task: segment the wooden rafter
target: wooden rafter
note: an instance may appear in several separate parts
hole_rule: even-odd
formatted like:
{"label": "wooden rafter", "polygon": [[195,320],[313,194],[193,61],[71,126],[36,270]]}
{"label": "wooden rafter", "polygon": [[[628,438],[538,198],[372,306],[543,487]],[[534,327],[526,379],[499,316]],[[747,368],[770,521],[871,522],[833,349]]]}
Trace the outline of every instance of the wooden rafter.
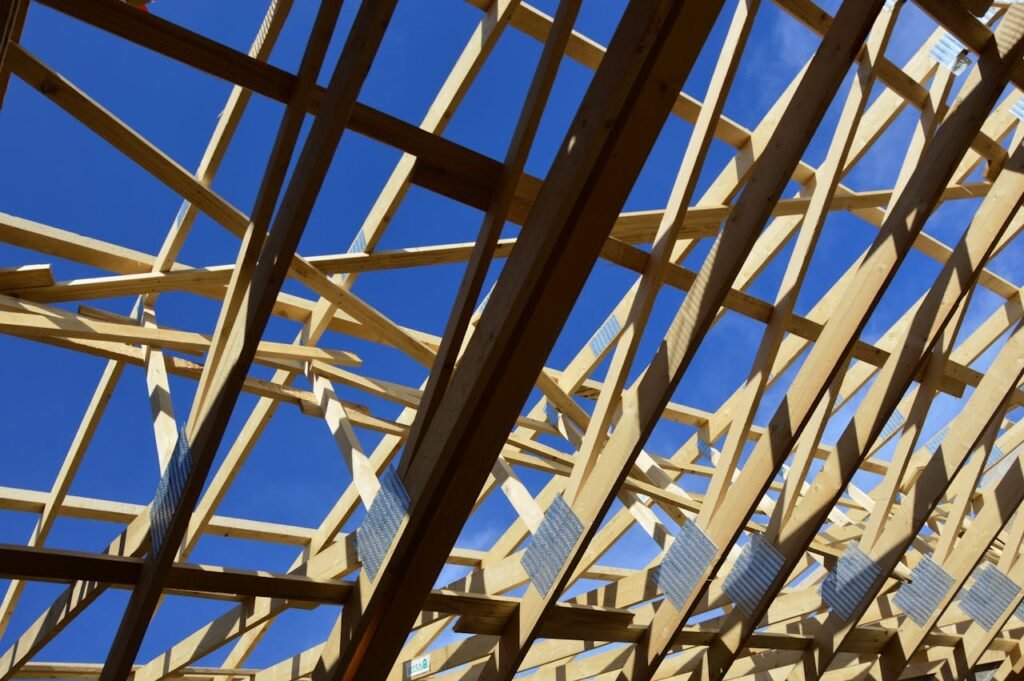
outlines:
{"label": "wooden rafter", "polygon": [[[342,0],[321,0],[294,74],[268,61],[291,12],[293,0],[271,0],[248,54],[217,42],[129,0],[0,0],[0,124],[22,96],[41,96],[183,202],[157,253],[143,252],[81,228],[0,212],[0,244],[20,248],[15,266],[0,268],[0,334],[103,361],[104,368],[53,482],[45,491],[0,486],[0,512],[33,513],[36,526],[23,545],[0,544],[0,578],[12,580],[0,605],[0,637],[11,627],[28,581],[53,581],[67,589],[0,653],[0,678],[325,680],[404,679],[837,679],[969,678],[983,668],[1006,680],[1024,675],[1024,421],[1024,296],[996,260],[1014,252],[1024,227],[1024,130],[1017,105],[1024,82],[1024,6],[1008,2],[843,0],[834,17],[810,0],[631,0],[607,49],[580,31],[581,0],[560,0],[552,17],[521,0],[467,0],[481,14],[421,121],[408,122],[359,101],[399,0],[359,3],[352,28],[341,28]],[[33,52],[34,3],[232,85],[228,101],[194,173]],[[308,527],[238,518],[219,510],[281,405],[299,406],[301,426],[331,439],[349,476],[320,522]],[[126,366],[140,366],[161,489],[149,505],[69,494]],[[398,159],[346,252],[299,253],[299,242],[347,130],[398,151]],[[443,136],[504,36],[516,30],[542,45],[504,157],[493,158]],[[812,32],[818,48],[751,130],[724,114],[745,60],[754,58],[758,20],[769,11]],[[253,96],[283,104],[273,147],[248,215],[211,187]],[[379,247],[413,186],[480,211],[472,241]],[[447,265],[463,273],[441,335],[400,323],[403,298],[382,302],[370,283]],[[35,657],[109,588],[129,590],[129,602],[108,654],[69,665]],[[747,355],[729,357],[745,377],[707,410],[678,390],[714,352],[727,319],[759,329]],[[227,601],[222,614],[150,659],[137,659],[143,637],[166,594]],[[247,662],[279,614],[340,605],[335,626],[311,649],[277,652],[278,663],[254,670]],[[544,177],[525,171],[569,59],[594,73]],[[666,203],[650,211],[625,208],[670,116],[689,123]],[[299,548],[288,569],[244,570],[188,562],[201,540],[212,535]],[[619,301],[596,301],[605,318],[567,363],[552,354],[557,340],[580,331],[570,315],[596,302],[585,285],[599,261],[633,278]],[[854,169],[894,136],[902,113],[914,122],[892,187],[856,188]],[[200,214],[238,238],[236,261],[196,267],[180,257]],[[66,551],[46,545],[60,517],[117,523],[117,535],[98,553]],[[871,246],[854,249],[819,282],[814,266],[831,257],[822,236],[855,221],[871,226]],[[460,547],[460,536],[501,494],[513,517],[487,548]],[[893,33],[914,13],[934,29],[903,66],[889,57]],[[205,329],[167,313],[169,293],[182,305],[210,300],[221,312]],[[422,370],[404,382],[376,377],[369,358],[382,349]],[[943,204],[968,214],[950,245],[925,228]],[[656,556],[638,568],[615,565],[634,528]],[[890,285],[921,255],[934,265],[907,297]],[[703,53],[713,53],[703,102],[682,90]],[[970,601],[994,574],[1007,596],[985,595],[991,612],[978,618]],[[316,82],[337,30],[345,40],[327,86]],[[171,389],[195,391],[190,410],[176,412]],[[265,333],[271,319],[294,330],[291,343]],[[130,315],[107,309],[121,296],[134,297]],[[220,648],[227,652],[220,668],[199,666]],[[825,140],[819,166],[808,161],[814,140]],[[677,301],[667,322],[655,314],[669,296]],[[241,393],[256,396],[251,412],[238,414]],[[462,577],[440,582],[444,566],[461,567]],[[677,432],[667,452],[653,432]],[[37,92],[8,91],[13,77]],[[242,425],[225,440],[233,415]]]}

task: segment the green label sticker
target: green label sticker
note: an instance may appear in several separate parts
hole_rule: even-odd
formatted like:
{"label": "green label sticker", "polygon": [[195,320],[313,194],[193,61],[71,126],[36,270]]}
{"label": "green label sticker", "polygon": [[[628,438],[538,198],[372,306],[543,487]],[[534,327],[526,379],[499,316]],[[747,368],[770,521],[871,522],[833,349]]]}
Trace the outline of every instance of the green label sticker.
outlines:
{"label": "green label sticker", "polygon": [[412,678],[430,672],[430,656],[424,656],[411,660],[409,663],[409,677]]}

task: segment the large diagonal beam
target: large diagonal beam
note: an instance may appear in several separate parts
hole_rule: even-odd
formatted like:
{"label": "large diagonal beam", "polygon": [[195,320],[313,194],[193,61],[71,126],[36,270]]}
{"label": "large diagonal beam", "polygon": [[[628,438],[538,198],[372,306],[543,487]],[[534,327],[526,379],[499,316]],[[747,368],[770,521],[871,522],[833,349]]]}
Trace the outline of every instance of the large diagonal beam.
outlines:
{"label": "large diagonal beam", "polygon": [[[405,479],[412,501],[409,516],[394,539],[386,562],[372,583],[364,573],[313,675],[318,679],[352,678],[381,679],[387,674],[423,598],[459,532],[510,428],[614,222],[715,17],[714,9],[697,2],[631,4],[620,24],[606,60],[592,82],[523,229],[517,249],[506,264],[469,344],[417,452]],[[404,569],[415,558],[416,571]]]}
{"label": "large diagonal beam", "polygon": [[2,106],[5,96],[10,75],[10,71],[6,62],[7,46],[19,40],[26,19],[29,4],[29,0],[4,0],[0,5],[0,108]]}
{"label": "large diagonal beam", "polygon": [[[677,248],[678,229],[694,191],[706,151],[712,140],[712,132],[723,106],[758,6],[756,2],[741,2],[733,15],[721,54],[711,79],[710,94],[701,112],[677,174],[667,209],[660,224],[651,255],[648,259],[623,325],[625,329],[615,348],[611,366],[592,418],[573,418],[585,429],[563,498],[584,529],[560,568],[558,578],[545,589],[535,582],[533,589],[528,588],[516,617],[504,627],[501,638],[484,664],[481,674],[482,679],[509,679],[515,674],[558,598],[582,558],[588,543],[585,537],[594,534],[598,522],[617,493],[620,472],[632,468],[621,452],[597,457],[605,443],[607,430],[666,270]],[[632,503],[626,506],[635,513],[647,509],[640,504]],[[674,514],[679,522],[686,517]],[[670,485],[672,479],[662,474]],[[571,401],[562,406],[574,407]]]}
{"label": "large diagonal beam", "polygon": [[[296,76],[278,68],[249,58],[245,55],[158,17],[133,11],[117,0],[40,0],[69,15],[213,75],[237,83],[273,99],[286,102]],[[417,159],[409,181],[484,211],[488,208],[501,166],[488,158],[372,108],[357,104],[350,124],[354,131],[395,147]],[[521,221],[528,212],[540,182],[524,174],[508,217],[514,222]],[[751,133],[742,131],[746,138],[739,162],[750,165],[749,155],[758,153],[760,143],[750,146],[754,139]],[[880,133],[876,130],[871,136],[857,142],[851,153],[851,163],[860,157]],[[815,169],[801,161],[793,177],[802,183],[813,182]],[[923,233],[918,237],[921,250],[935,257],[942,248]],[[598,46],[588,42],[584,51],[591,55],[580,61],[593,69],[600,60],[592,51],[603,54]],[[875,224],[880,224],[878,213],[856,210],[857,214]],[[681,108],[678,100],[673,112],[690,111],[697,105],[692,102]],[[839,199],[851,193],[847,187],[839,186]],[[311,103],[311,111],[316,111],[319,88]],[[1002,149],[996,142],[985,142],[984,147]],[[533,21],[551,21],[539,14]],[[988,272],[982,284],[988,286]]]}
{"label": "large diagonal beam", "polygon": [[[725,558],[725,548],[732,545],[757,502],[794,446],[828,388],[848,357],[851,345],[863,329],[887,286],[937,201],[939,192],[951,176],[1004,87],[1014,58],[1019,56],[1022,46],[1016,43],[1005,59],[998,53],[985,56],[985,77],[965,96],[926,151],[922,161],[888,214],[882,230],[846,291],[844,314],[831,319],[801,368],[785,399],[770,422],[769,436],[758,443],[737,481],[732,487],[729,507],[700,528],[716,548],[704,577],[714,573]],[[678,610],[665,602],[656,614],[650,630],[655,641],[642,640],[638,645],[634,661],[624,667],[624,676],[631,679],[639,670],[641,678],[649,678],[652,661],[655,667],[667,651],[668,635],[685,621],[704,588],[698,586]],[[784,569],[776,580],[788,575]],[[847,2],[840,12],[851,7]]]}
{"label": "large diagonal beam", "polygon": [[[512,529],[510,529],[506,536],[496,547],[501,546],[505,546],[509,547],[514,546],[517,541],[514,534],[515,524]],[[619,529],[615,529],[613,535],[616,536],[621,535],[623,530],[625,529],[625,525],[619,521],[622,517],[622,512],[608,525],[608,529],[611,529],[612,527],[616,527]],[[623,595],[624,591],[620,586],[625,586],[624,583],[620,582],[609,593],[615,594],[615,601],[620,600],[619,596]],[[643,594],[646,594],[646,589],[640,589],[637,591],[638,597],[643,598]],[[704,422],[700,422],[698,423],[694,423],[690,424],[700,427],[706,426],[709,424]],[[573,361],[570,366],[570,371],[571,373],[571,368],[575,367],[579,364],[577,359]],[[876,137],[879,133],[877,131],[870,133],[868,139]],[[638,581],[641,583],[646,579],[643,574],[639,574],[638,578],[642,578]],[[621,598],[622,603],[625,604],[630,602],[628,598]],[[588,353],[582,353],[582,357],[586,359],[591,355]],[[823,317],[827,317],[827,311],[823,312]],[[534,33],[529,33],[532,35],[538,36],[538,34]],[[869,377],[863,372],[865,374],[864,379],[865,380]],[[758,255],[763,258],[763,253]],[[927,52],[925,58],[928,59]],[[757,267],[753,268],[756,272]],[[486,584],[490,585],[489,580]],[[857,140],[862,144],[864,142]],[[750,276],[754,276],[754,274],[750,274]],[[536,22],[534,25],[529,26],[536,26]],[[1010,288],[1009,283],[1008,284],[1008,288]],[[617,309],[615,313],[617,316]],[[599,48],[593,48],[595,50]],[[743,281],[749,281],[748,279]]]}
{"label": "large diagonal beam", "polygon": [[[105,367],[86,412],[51,489],[51,501],[41,515],[30,540],[31,545],[40,545],[44,543],[64,499],[121,374],[122,362],[111,359]],[[217,173],[224,155],[250,99],[251,93],[238,86],[234,86],[197,169],[196,176],[201,182],[209,184]],[[248,54],[258,60],[266,60],[273,48],[291,8],[291,0],[273,0],[270,4]],[[198,212],[191,203],[186,203],[175,219],[164,241],[159,255],[148,269],[152,272],[162,272],[173,264]],[[8,587],[0,607],[0,635],[1,637],[19,600],[23,587],[21,582],[14,580]],[[10,70],[0,67],[0,102]],[[16,20],[23,23],[28,2],[20,3],[20,16]],[[150,293],[145,302],[154,303],[157,295]],[[20,26],[15,28],[14,39],[20,35]]]}
{"label": "large diagonal beam", "polygon": [[[894,355],[839,441],[840,454],[835,480],[822,487],[819,499],[804,499],[804,512],[794,517],[794,528],[821,524],[821,503],[840,494],[845,481],[853,475],[865,449],[880,433],[888,416],[909,384],[903,377],[912,370],[912,363],[923,361],[923,350],[935,343],[941,330],[935,323],[944,317],[950,319],[957,304],[941,299],[961,289],[961,298],[975,276],[977,264],[986,261],[1021,204],[1022,163],[1024,159],[1024,149],[1019,148],[997,181],[1001,190],[987,199],[958,248],[958,264],[951,260],[920,310],[927,311],[929,302],[934,308],[934,318],[920,317],[907,331],[909,343],[904,344],[904,358]],[[1020,8],[1014,8],[1000,28],[998,39],[989,45],[972,74],[959,104],[939,131],[931,149],[938,145],[943,135],[968,106],[999,96],[1002,86],[1000,82],[1024,52]],[[818,638],[794,673],[815,676],[827,667],[842,632],[853,626],[835,613],[827,619]],[[903,551],[892,546],[892,538],[879,541],[877,547],[865,546],[864,551],[884,567],[893,566]],[[806,530],[796,529],[787,539],[799,544],[799,538],[806,539]],[[921,505],[933,507],[939,501],[922,492]],[[854,622],[867,603],[863,603],[850,619]],[[925,168],[930,153],[926,153],[918,167]],[[986,89],[990,90],[985,97],[974,98]],[[851,455],[857,449],[861,455]]]}
{"label": "large diagonal beam", "polygon": [[400,472],[408,472],[420,443],[420,434],[425,431],[442,399],[461,351],[468,338],[467,332],[502,230],[504,226],[558,70],[568,38],[579,11],[579,0],[565,0],[560,4],[555,29],[545,46],[521,111],[503,165],[503,170],[472,250],[437,353],[437,357],[428,377],[406,446],[407,455],[402,458]]}
{"label": "large diagonal beam", "polygon": [[[723,274],[731,267],[739,269],[744,254],[750,248],[772,205],[781,193],[784,184],[830,98],[828,91],[816,93],[817,85],[808,86],[793,106],[793,110],[801,111],[798,122],[786,130],[784,142],[777,140],[770,146],[776,153],[775,163],[754,170],[759,180],[750,184],[758,190],[744,194],[742,210],[733,211],[733,219],[745,226],[731,231],[727,225],[723,233],[727,235],[739,233],[741,237],[719,243],[715,252],[726,253],[724,263],[716,272],[714,256],[705,266],[694,289],[698,294],[688,298],[688,304],[677,318],[670,336],[673,342],[668,351],[664,345],[659,353],[659,362],[666,362],[665,354],[672,358],[670,369],[662,372],[660,363],[657,369],[647,373],[640,389],[658,386],[650,393],[637,398],[632,390],[623,404],[628,423],[620,423],[597,466],[617,447],[627,450],[633,448],[632,457],[636,456],[643,439],[638,432],[641,428],[649,432],[658,418],[663,405],[696,348],[698,340],[711,324],[733,275]],[[860,45],[857,36],[846,34],[838,28],[831,36],[828,47],[821,52],[830,56],[821,58],[814,74],[824,78],[807,78],[808,83],[823,80],[831,84],[833,94]],[[621,474],[622,462],[615,458],[594,480]],[[642,427],[634,423],[638,399],[642,400]],[[859,37],[861,41],[873,17],[869,16]],[[674,382],[662,392],[661,387],[667,382]],[[708,282],[708,271],[712,272],[712,284]],[[850,60],[844,64],[840,63],[844,56]],[[560,580],[567,578],[564,568]],[[837,48],[841,56],[833,56]],[[850,10],[856,18],[858,11]]]}
{"label": "large diagonal beam", "polygon": [[767,388],[768,380],[782,343],[786,321],[792,315],[813,252],[824,224],[826,214],[824,207],[830,203],[834,195],[851,146],[876,78],[877,62],[887,45],[899,13],[900,2],[880,16],[868,39],[863,60],[847,97],[825,161],[820,168],[812,194],[811,206],[805,217],[777,294],[773,314],[767,325],[746,382],[737,395],[739,399],[734,410],[735,415],[708,491],[708,502],[699,514],[707,521],[725,499],[725,492],[740,460],[756,410]]}
{"label": "large diagonal beam", "polygon": [[743,1],[738,6],[734,14],[709,85],[709,91],[684,154],[669,200],[669,204],[663,215],[641,278],[637,285],[622,331],[611,354],[611,363],[589,424],[586,428],[564,497],[572,503],[586,482],[604,444],[624,387],[665,275],[678,255],[679,229],[693,197],[713,135],[714,126],[720,117],[760,4],[757,0]]}
{"label": "large diagonal beam", "polygon": [[[393,11],[395,2],[384,2],[362,5],[340,56],[317,117],[302,150],[266,240],[252,229],[243,244],[243,260],[257,254],[251,271],[233,282],[247,291],[239,304],[243,321],[224,335],[225,353],[217,372],[210,379],[208,400],[190,414],[184,446],[190,448],[192,463],[166,528],[162,542],[150,552],[119,628],[100,679],[104,681],[123,681],[128,676],[165,581],[236,402],[241,387],[313,206]],[[323,5],[320,12],[337,15],[340,6]],[[333,32],[334,20],[325,22],[328,36]],[[316,54],[316,49],[306,51],[304,64]],[[287,134],[288,110],[281,134]],[[295,103],[306,104],[299,95]]]}
{"label": "large diagonal beam", "polygon": [[[886,680],[898,678],[908,659],[914,655],[959,591],[1024,499],[1019,457],[993,488],[983,492],[983,506],[956,544],[956,550],[944,557],[933,554],[933,558],[952,579],[950,585],[925,623],[921,626],[907,618],[900,624],[895,634],[886,644],[867,676],[874,679]],[[1006,409],[1005,384],[1024,377],[1024,330],[1019,326],[1001,350],[987,384],[1003,383],[1003,395],[992,395],[988,385],[978,389],[971,401],[988,400],[980,409],[964,409],[958,419],[961,430],[979,434],[972,444],[980,449],[973,454],[982,460],[992,449],[1002,412]],[[935,490],[947,488],[958,470],[961,477],[968,471],[961,469],[972,449],[939,453],[922,474],[912,494],[896,512],[893,521],[896,526],[890,536],[901,538],[906,531],[915,532],[915,521],[928,506],[925,500],[918,500]],[[890,555],[904,542],[895,540],[885,547]],[[954,431],[942,444],[961,434]],[[969,482],[977,480],[977,472]],[[961,462],[953,457],[960,454]],[[960,442],[951,442],[956,448]],[[968,494],[974,489],[971,483]]]}
{"label": "large diagonal beam", "polygon": [[993,192],[979,211],[967,234],[920,305],[898,344],[899,351],[892,354],[837,443],[836,450],[815,482],[814,491],[798,502],[792,518],[775,524],[766,536],[771,543],[779,542],[780,553],[785,557],[772,585],[761,596],[752,613],[737,609],[729,614],[728,637],[713,643],[709,650],[705,672],[712,678],[721,678],[783,584],[782,578],[788,574],[813,538],[824,517],[854,474],[889,417],[910,385],[912,379],[964,299],[1016,214],[1022,200],[1019,171],[1024,154],[1019,152],[1011,160],[1011,166],[997,180],[999,191]]}
{"label": "large diagonal beam", "polygon": [[[621,590],[617,588],[616,588],[614,592],[617,594],[621,593]],[[692,424],[695,425],[702,425],[700,424]],[[624,600],[623,602],[629,602],[625,600]],[[490,582],[487,583],[490,584]]]}

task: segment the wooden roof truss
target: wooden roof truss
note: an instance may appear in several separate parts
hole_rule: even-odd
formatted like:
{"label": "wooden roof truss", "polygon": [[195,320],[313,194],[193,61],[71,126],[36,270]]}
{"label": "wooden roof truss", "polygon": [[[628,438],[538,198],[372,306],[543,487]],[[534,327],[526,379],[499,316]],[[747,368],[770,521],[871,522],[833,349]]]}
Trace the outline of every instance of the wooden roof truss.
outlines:
{"label": "wooden roof truss", "polygon": [[[69,16],[234,84],[200,167],[188,171],[36,56],[20,39],[29,0],[0,1],[0,97],[10,77],[24,81],[181,196],[184,203],[155,256],[21,216],[0,214],[0,241],[35,251],[40,260],[0,273],[0,332],[106,359],[105,368],[54,484],[46,491],[0,488],[0,508],[39,514],[27,546],[0,545],[0,576],[12,579],[0,608],[0,633],[8,627],[27,579],[67,582],[64,593],[0,655],[0,678],[215,679],[528,679],[959,678],[990,668],[1000,680],[1024,674],[1022,520],[1024,427],[1011,416],[1024,402],[1024,302],[1019,289],[987,266],[1024,228],[1024,136],[1014,108],[1024,81],[1024,5],[913,0],[938,23],[933,36],[901,67],[884,56],[903,2],[846,0],[833,18],[809,0],[775,0],[821,38],[820,48],[752,131],[722,114],[761,0],[631,1],[608,48],[572,30],[582,0],[561,0],[553,18],[518,0],[474,0],[481,20],[421,123],[409,123],[360,103],[359,94],[397,1],[363,2],[327,85],[316,84],[343,3],[322,0],[297,73],[268,64],[293,0],[273,0],[248,55],[117,0],[34,0]],[[297,405],[313,428],[329,427],[353,479],[318,528],[304,528],[219,515],[220,503],[275,410]],[[70,486],[125,365],[144,367],[163,481],[149,507],[68,494]],[[347,253],[301,256],[296,247],[345,130],[367,136],[404,153]],[[441,135],[503,31],[519,30],[544,44],[505,159],[488,158]],[[360,273],[464,262],[464,277],[442,337],[400,325],[357,295]],[[709,331],[728,310],[758,321],[764,329],[746,381],[713,413],[672,400],[675,390]],[[247,215],[209,187],[252,95],[286,105],[255,203]],[[383,251],[376,246],[411,184],[476,208],[484,214],[476,242]],[[846,210],[878,228],[877,239],[804,316],[795,307],[826,218]],[[550,366],[549,354],[598,258],[636,273],[636,282],[567,366]],[[130,600],[105,662],[47,663],[35,655],[108,588],[130,588]],[[545,179],[523,170],[563,56],[594,70],[593,79]],[[326,603],[341,604],[341,615],[323,643],[258,671],[245,662],[279,613]],[[694,125],[666,206],[658,212],[622,212],[627,197],[670,114]],[[222,615],[151,660],[136,657],[165,592],[237,602]],[[235,570],[187,562],[200,537],[210,533],[300,548],[288,574]],[[864,193],[845,187],[842,180],[905,109],[917,120],[895,187]],[[912,249],[940,263],[941,272],[897,322],[871,342],[866,323]],[[429,377],[422,386],[398,385],[361,372],[357,355],[317,344],[327,330],[396,348],[423,365]],[[240,239],[237,262],[197,269],[177,257],[200,211]],[[103,551],[88,554],[46,548],[47,535],[60,515],[118,522],[125,528]],[[504,494],[519,516],[488,551],[459,548],[456,540],[473,511],[490,494]],[[222,307],[216,329],[184,330],[159,323],[159,294],[184,291],[215,300]],[[982,199],[960,242],[948,246],[922,230],[940,203]],[[686,294],[653,359],[640,366],[639,344],[664,286]],[[641,570],[604,565],[601,558],[635,525],[660,545],[658,558]],[[668,457],[644,449],[660,421],[682,423],[695,433]],[[703,102],[680,91],[702,48],[719,52]],[[842,107],[824,161],[815,168],[802,159],[833,100]],[[965,325],[966,308],[978,286],[1006,299],[1001,309],[973,329]],[[735,148],[735,156],[700,195],[696,186],[713,139]],[[922,427],[941,393],[960,399],[960,412],[929,440]],[[396,403],[399,416],[381,416],[337,396],[339,384]],[[964,45],[970,61],[962,76],[932,55],[947,31]],[[785,270],[774,300],[759,299],[745,290],[777,258]],[[55,282],[49,263],[63,259],[107,271],[107,276]],[[190,412],[174,414],[170,374],[198,381]],[[236,439],[223,436],[242,391],[259,397]],[[262,339],[271,315],[302,327],[291,344]],[[786,394],[766,425],[754,424],[766,392],[777,385]],[[103,309],[104,298],[138,296],[129,318]],[[721,12],[731,12],[724,44],[704,45]],[[548,477],[535,496],[516,473],[528,468]],[[437,588],[445,564],[465,566],[469,576]],[[698,272],[682,264],[697,246],[714,241]],[[287,277],[302,283],[315,298],[280,292]],[[230,650],[222,668],[198,662],[220,648]],[[340,531],[361,506],[368,511],[357,532]],[[489,266],[505,261],[493,289],[484,288]],[[686,491],[685,476],[705,479],[706,493]],[[254,362],[274,369],[269,381],[249,375]],[[377,432],[379,445],[364,449],[359,430]],[[522,226],[517,238],[500,238],[506,220]],[[986,372],[972,367],[990,349],[996,356]],[[841,434],[831,445],[822,440],[829,424]],[[468,636],[438,641],[451,628]]]}

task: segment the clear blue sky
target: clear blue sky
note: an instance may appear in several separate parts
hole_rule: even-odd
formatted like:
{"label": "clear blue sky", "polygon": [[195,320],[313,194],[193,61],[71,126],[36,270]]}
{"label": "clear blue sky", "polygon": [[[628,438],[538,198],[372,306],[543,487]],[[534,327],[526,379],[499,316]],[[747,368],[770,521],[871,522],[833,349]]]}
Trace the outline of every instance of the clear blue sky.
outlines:
{"label": "clear blue sky", "polygon": [[[0,118],[0,210],[156,254],[178,209],[180,198],[40,95],[13,78]],[[22,44],[190,170],[196,167],[231,86],[38,6],[32,6]],[[51,486],[106,360],[0,335],[2,398],[0,416],[0,485],[45,490]],[[280,408],[220,508],[227,515],[315,527],[350,480],[327,427],[289,407]],[[360,100],[406,120],[418,123],[482,14],[462,0],[402,0]],[[158,474],[143,371],[127,368],[72,487],[72,494],[145,504],[152,498]],[[346,251],[399,156],[397,151],[349,132],[341,145],[299,249],[306,256]],[[507,30],[444,136],[496,158],[502,158],[541,46],[515,30]],[[737,122],[752,128],[816,47],[817,37],[766,1],[725,111]],[[461,274],[460,265],[362,275],[354,291],[400,323],[440,335]],[[715,409],[745,378],[762,326],[730,313],[712,332],[676,394],[677,401],[705,409]],[[283,107],[255,96],[213,187],[245,212],[250,209]],[[414,186],[378,248],[384,249],[472,240],[482,214]],[[152,12],[241,50],[247,49],[266,6],[252,0],[159,0]],[[635,278],[611,264],[599,262],[548,363],[562,369],[610,311]],[[828,223],[798,308],[805,312],[872,240],[877,230],[850,215],[833,214]],[[128,592],[110,591],[42,652],[39,660],[103,661]],[[592,76],[586,68],[565,60],[527,168],[542,177]],[[663,208],[691,127],[675,117],[669,121],[626,207],[630,210]],[[258,647],[249,664],[264,666],[323,640],[338,610],[327,608],[287,613]],[[145,662],[231,604],[171,597],[160,607],[139,658]],[[909,110],[848,178],[847,185],[860,190],[892,187],[917,112]],[[293,548],[206,537],[191,558],[197,562],[284,571],[296,556]],[[939,265],[914,252],[869,325],[868,335],[878,337],[933,280]],[[423,369],[395,351],[328,332],[321,345],[353,350],[364,359],[363,373],[415,386],[424,379]],[[194,266],[225,264],[235,258],[238,240],[204,216],[198,218],[180,260]],[[156,307],[161,324],[210,333],[218,310],[211,301],[185,294],[164,294]],[[61,517],[46,545],[97,551],[122,529],[116,525]],[[510,505],[498,493],[473,517],[459,545],[486,549],[514,517]],[[298,0],[271,62],[294,71],[317,4],[310,0]],[[588,0],[576,29],[607,45],[625,0]],[[915,7],[906,7],[887,56],[902,65],[933,27]],[[32,583],[0,645],[5,649],[64,587]],[[685,89],[702,99],[734,2],[730,1]],[[926,229],[951,245],[958,239],[976,202],[964,202],[942,208]],[[634,567],[653,557],[656,547],[645,535],[633,531],[604,562]],[[649,358],[682,297],[676,290],[663,292],[639,357]],[[37,516],[0,511],[0,542],[25,543]],[[688,428],[664,426],[653,435],[648,450],[668,456],[692,433]],[[996,260],[993,269],[1019,285],[1024,277],[1018,246]],[[812,164],[822,161],[842,95],[806,154]],[[756,281],[750,292],[772,300],[785,262],[781,259]],[[195,383],[171,377],[172,396],[180,419],[189,411]],[[50,261],[46,257],[0,244],[0,267]],[[701,177],[703,190],[728,159],[731,148],[716,141]],[[104,273],[58,259],[51,262],[58,281]],[[385,417],[397,416],[397,406],[345,390],[339,392]],[[999,303],[990,293],[978,293],[969,316],[969,330]],[[338,36],[326,61],[332,67],[356,7],[346,2]],[[268,339],[292,341],[298,326],[277,320],[268,327]],[[225,442],[229,443],[256,400],[243,395]],[[783,385],[771,392],[757,420],[765,422],[781,395]],[[132,298],[94,302],[116,312],[129,313]],[[523,470],[522,478],[535,492],[544,484],[543,476]],[[943,398],[936,409],[948,418],[958,403]],[[378,441],[372,432],[358,433],[369,449]],[[846,421],[840,415],[828,433],[833,438]],[[697,269],[706,247],[686,263]],[[555,0],[543,0],[538,7],[553,13]],[[228,647],[204,662],[219,664]],[[285,290],[310,295],[290,283]],[[925,434],[945,422],[937,417]]]}

